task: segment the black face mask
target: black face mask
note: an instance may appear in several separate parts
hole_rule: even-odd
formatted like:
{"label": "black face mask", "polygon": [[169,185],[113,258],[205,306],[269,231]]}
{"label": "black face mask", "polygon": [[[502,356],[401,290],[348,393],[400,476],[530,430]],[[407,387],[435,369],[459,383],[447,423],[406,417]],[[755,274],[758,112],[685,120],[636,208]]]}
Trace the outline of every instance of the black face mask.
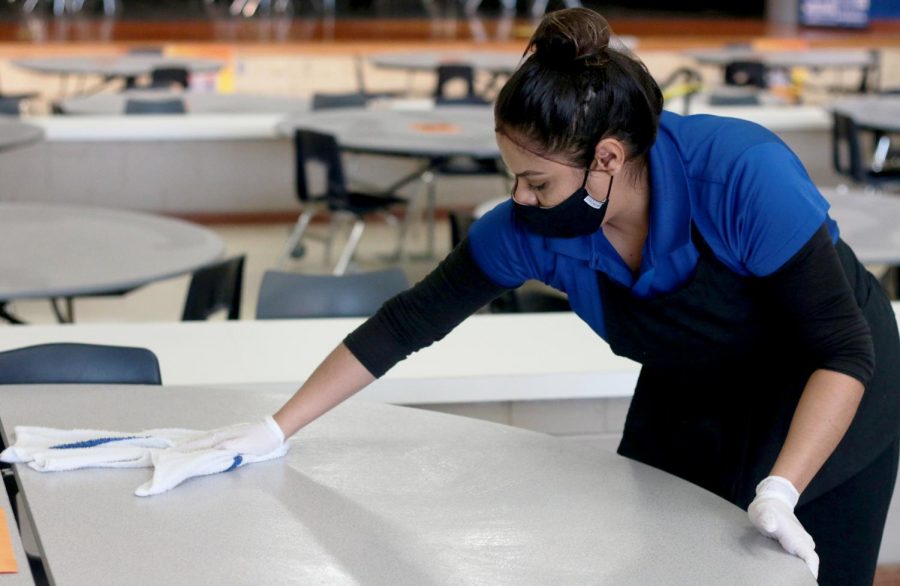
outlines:
{"label": "black face mask", "polygon": [[605,200],[600,202],[593,198],[585,187],[590,171],[587,170],[581,187],[561,203],[551,208],[543,208],[520,204],[513,199],[515,216],[529,231],[546,237],[569,238],[591,234],[599,229],[605,216],[612,185],[612,175]]}

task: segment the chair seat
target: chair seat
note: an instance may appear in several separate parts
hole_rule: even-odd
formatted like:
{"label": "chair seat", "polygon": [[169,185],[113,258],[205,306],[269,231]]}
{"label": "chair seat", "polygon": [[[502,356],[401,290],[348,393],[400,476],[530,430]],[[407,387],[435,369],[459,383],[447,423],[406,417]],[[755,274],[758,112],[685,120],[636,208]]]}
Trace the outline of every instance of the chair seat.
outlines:
{"label": "chair seat", "polygon": [[900,183],[900,168],[891,167],[891,168],[883,170],[878,172],[870,171],[866,174],[867,183],[879,185],[883,184]]}
{"label": "chair seat", "polygon": [[454,157],[437,162],[434,168],[436,172],[442,175],[493,175],[502,174],[502,171],[496,159],[492,158]]}
{"label": "chair seat", "polygon": [[347,211],[357,214],[363,214],[384,209],[394,205],[407,203],[407,199],[389,195],[376,195],[351,191],[347,193],[346,201],[329,201],[329,209]]}

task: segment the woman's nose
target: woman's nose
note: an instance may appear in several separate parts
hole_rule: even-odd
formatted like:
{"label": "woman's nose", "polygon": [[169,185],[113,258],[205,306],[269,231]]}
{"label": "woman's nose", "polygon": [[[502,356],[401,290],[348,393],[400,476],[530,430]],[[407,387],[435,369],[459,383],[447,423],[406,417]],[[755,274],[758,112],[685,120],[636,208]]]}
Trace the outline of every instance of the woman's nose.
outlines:
{"label": "woman's nose", "polygon": [[538,205],[538,199],[532,191],[525,186],[521,186],[517,180],[512,189],[512,199],[517,203],[522,204],[520,205],[534,206]]}

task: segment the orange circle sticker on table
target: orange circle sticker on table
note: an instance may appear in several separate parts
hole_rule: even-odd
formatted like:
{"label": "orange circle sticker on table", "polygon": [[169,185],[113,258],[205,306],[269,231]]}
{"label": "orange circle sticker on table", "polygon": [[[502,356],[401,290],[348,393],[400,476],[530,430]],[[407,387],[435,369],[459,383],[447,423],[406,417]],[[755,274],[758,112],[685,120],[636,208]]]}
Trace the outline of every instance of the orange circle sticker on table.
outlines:
{"label": "orange circle sticker on table", "polygon": [[429,133],[457,134],[461,131],[458,125],[452,123],[436,122],[416,122],[409,125],[411,129],[418,132]]}

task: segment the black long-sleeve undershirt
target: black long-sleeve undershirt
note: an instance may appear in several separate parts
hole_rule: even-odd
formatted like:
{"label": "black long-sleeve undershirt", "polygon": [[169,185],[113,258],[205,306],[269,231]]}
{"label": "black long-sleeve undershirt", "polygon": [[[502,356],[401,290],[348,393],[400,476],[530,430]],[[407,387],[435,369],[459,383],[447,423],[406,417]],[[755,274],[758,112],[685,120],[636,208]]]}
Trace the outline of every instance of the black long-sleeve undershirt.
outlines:
{"label": "black long-sleeve undershirt", "polygon": [[[845,373],[867,384],[874,371],[874,351],[869,328],[848,283],[827,229],[823,226],[789,261],[773,274],[762,279],[764,292],[783,310],[787,320],[786,327],[797,328],[798,340],[816,359],[816,367]],[[372,375],[379,377],[410,354],[441,339],[460,323],[506,290],[483,273],[470,254],[468,240],[464,240],[435,270],[410,289],[386,302],[377,313],[345,338],[344,344]]]}

